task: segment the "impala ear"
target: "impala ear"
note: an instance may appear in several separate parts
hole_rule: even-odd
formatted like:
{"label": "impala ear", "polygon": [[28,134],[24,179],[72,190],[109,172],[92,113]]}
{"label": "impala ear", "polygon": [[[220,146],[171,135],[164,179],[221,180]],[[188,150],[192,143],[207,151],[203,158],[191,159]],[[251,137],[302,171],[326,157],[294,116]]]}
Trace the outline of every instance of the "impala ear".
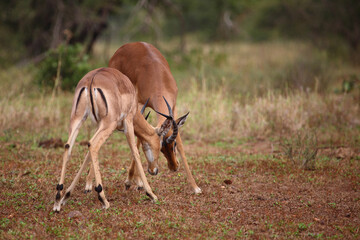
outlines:
{"label": "impala ear", "polygon": [[189,111],[188,113],[184,115],[176,120],[177,126],[180,127],[184,125],[189,114]]}
{"label": "impala ear", "polygon": [[168,132],[170,129],[172,125],[172,119],[166,119],[160,127],[158,127],[155,129],[157,134],[160,136],[165,136]]}

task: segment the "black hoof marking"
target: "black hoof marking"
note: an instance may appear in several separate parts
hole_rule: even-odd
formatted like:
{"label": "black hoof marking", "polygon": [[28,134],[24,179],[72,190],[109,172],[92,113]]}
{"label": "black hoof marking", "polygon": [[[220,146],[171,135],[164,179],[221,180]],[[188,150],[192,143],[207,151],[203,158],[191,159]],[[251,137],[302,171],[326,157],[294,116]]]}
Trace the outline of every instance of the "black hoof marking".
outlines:
{"label": "black hoof marking", "polygon": [[84,193],[86,194],[92,191],[90,190],[85,190]]}
{"label": "black hoof marking", "polygon": [[104,205],[104,201],[100,195],[101,194],[98,194],[98,198],[100,202]]}
{"label": "black hoof marking", "polygon": [[63,190],[63,184],[57,184],[56,190],[59,191]]}
{"label": "black hoof marking", "polygon": [[143,189],[143,187],[138,187],[137,189],[138,191],[142,191]]}
{"label": "black hoof marking", "polygon": [[64,200],[70,197],[71,193],[69,192],[68,191],[65,195],[65,196]]}
{"label": "black hoof marking", "polygon": [[129,190],[130,189],[130,185],[125,185],[126,190]]}
{"label": "black hoof marking", "polygon": [[153,199],[153,198],[147,191],[146,194],[152,201]]}
{"label": "black hoof marking", "polygon": [[87,145],[88,145],[89,148],[91,145],[89,141]]}
{"label": "black hoof marking", "polygon": [[102,191],[102,186],[99,184],[96,188],[95,186],[95,191],[99,193]]}
{"label": "black hoof marking", "polygon": [[69,144],[65,144],[65,149],[69,149],[70,147],[70,145]]}
{"label": "black hoof marking", "polygon": [[59,191],[56,195],[56,201],[59,201],[61,197],[60,193]]}

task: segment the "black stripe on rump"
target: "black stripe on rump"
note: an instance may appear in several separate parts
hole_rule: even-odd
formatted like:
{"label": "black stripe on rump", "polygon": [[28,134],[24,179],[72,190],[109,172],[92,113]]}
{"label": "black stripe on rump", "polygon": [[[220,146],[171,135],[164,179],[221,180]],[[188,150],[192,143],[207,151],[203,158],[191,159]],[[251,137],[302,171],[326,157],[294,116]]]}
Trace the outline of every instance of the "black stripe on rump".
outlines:
{"label": "black stripe on rump", "polygon": [[92,112],[96,122],[98,122],[97,118],[95,114],[94,103],[92,93],[92,85],[94,78],[96,74],[95,73],[91,81],[90,86],[89,93],[90,91],[90,99],[92,108]]}
{"label": "black stripe on rump", "polygon": [[85,88],[84,86],[80,91],[78,96],[75,109],[75,114],[77,110],[77,109],[80,99],[81,96]]}
{"label": "black stripe on rump", "polygon": [[108,106],[107,101],[103,92],[100,88],[97,88],[98,92],[99,91],[102,98],[105,104],[106,108],[106,115],[108,115]]}

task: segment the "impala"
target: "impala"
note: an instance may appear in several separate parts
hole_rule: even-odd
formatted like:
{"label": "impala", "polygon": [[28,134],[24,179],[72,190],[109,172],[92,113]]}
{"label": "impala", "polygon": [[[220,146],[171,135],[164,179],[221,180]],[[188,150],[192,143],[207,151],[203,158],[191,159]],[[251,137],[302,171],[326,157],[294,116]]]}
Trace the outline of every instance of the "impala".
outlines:
{"label": "impala", "polygon": [[[151,126],[137,109],[138,105],[136,92],[134,86],[126,76],[117,70],[112,68],[99,68],[88,73],[81,79],[76,88],[71,113],[68,142],[65,145],[65,151],[63,155],[63,161],[60,180],[56,188],[57,192],[53,210],[57,212],[60,211],[61,205],[65,203],[70,196],[82,173],[91,160],[92,166],[91,168],[95,176],[96,190],[98,197],[104,208],[109,208],[109,203],[105,196],[98,160],[98,154],[99,150],[106,140],[116,129],[124,132],[132,154],[132,158],[136,166],[136,172],[135,176],[143,185],[147,194],[152,200],[156,201],[157,197],[152,191],[148,183],[143,169],[140,160],[138,149],[136,146],[134,132],[143,143],[149,147],[150,154],[153,158],[148,160],[150,161],[158,158],[160,149],[161,136],[165,136],[173,124],[174,120],[172,116],[171,108],[167,108],[171,116],[161,114],[166,118],[160,126],[155,128]],[[94,135],[90,140],[88,144],[89,150],[79,170],[71,184],[63,194],[63,188],[66,166],[71,154],[71,152],[80,128],[89,115],[97,123],[98,127]],[[137,122],[133,122],[134,118],[136,118]]]}
{"label": "impala", "polygon": [[[168,103],[163,100],[162,95],[166,98],[176,117],[177,113],[176,108],[176,101],[178,90],[176,82],[173,77],[168,63],[162,54],[152,44],[141,42],[136,42],[123,45],[114,54],[110,60],[108,66],[117,69],[128,77],[135,87],[137,94],[137,99],[140,106],[145,104],[148,100],[148,106],[163,113],[168,107]],[[189,168],[185,154],[183,144],[177,129],[185,123],[186,115],[176,120],[176,124],[173,124],[173,131],[170,130],[163,138],[161,147],[161,151],[167,159],[169,169],[173,171],[177,171],[179,167],[179,163],[176,156],[175,146],[177,148],[183,163],[189,183],[195,193],[201,193],[201,189],[197,185]],[[158,158],[151,158],[149,155],[151,148],[148,144],[143,143],[142,147],[148,161],[148,172],[155,176],[158,172]],[[132,161],[126,186],[128,189],[133,178],[131,174],[135,171],[135,161]],[[92,171],[90,171],[86,185],[86,190],[90,190],[92,185]],[[166,118],[158,113],[157,116],[157,127],[160,127]],[[137,116],[134,119],[135,131],[138,123],[144,119]],[[137,180],[138,187],[141,187],[141,182]]]}

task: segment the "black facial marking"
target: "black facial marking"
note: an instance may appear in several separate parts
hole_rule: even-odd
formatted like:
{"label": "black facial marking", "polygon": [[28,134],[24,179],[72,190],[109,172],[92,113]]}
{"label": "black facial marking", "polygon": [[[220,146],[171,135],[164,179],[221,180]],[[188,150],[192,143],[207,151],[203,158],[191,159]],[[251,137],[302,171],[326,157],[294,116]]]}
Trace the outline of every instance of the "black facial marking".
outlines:
{"label": "black facial marking", "polygon": [[56,188],[57,191],[59,191],[63,190],[63,184],[58,184]]}
{"label": "black facial marking", "polygon": [[61,196],[60,197],[60,193],[59,191],[56,195],[56,201],[59,201]]}
{"label": "black facial marking", "polygon": [[96,188],[95,186],[95,191],[99,193],[102,191],[102,186],[99,184]]}
{"label": "black facial marking", "polygon": [[65,149],[69,149],[70,147],[70,145],[69,144],[65,144]]}

